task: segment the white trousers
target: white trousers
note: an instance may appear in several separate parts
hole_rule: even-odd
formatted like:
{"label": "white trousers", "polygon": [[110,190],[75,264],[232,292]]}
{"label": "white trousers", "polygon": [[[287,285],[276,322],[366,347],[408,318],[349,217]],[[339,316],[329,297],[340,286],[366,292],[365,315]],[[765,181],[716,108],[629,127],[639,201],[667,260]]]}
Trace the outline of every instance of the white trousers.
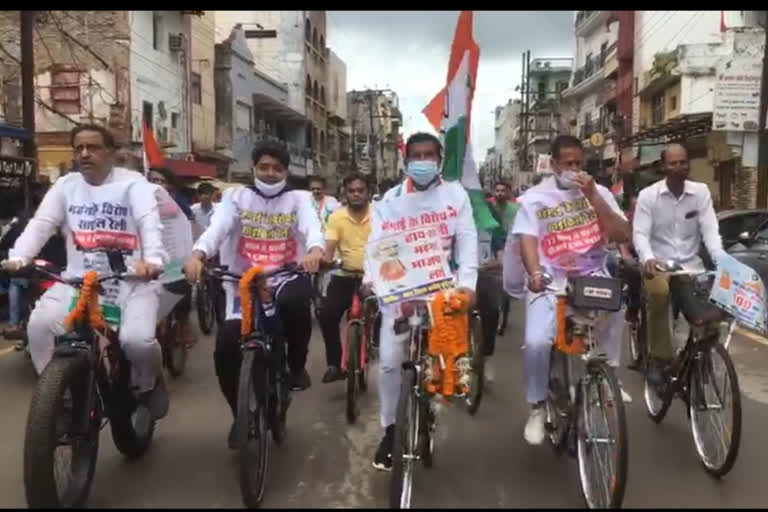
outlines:
{"label": "white trousers", "polygon": [[[162,371],[162,359],[161,348],[155,337],[158,310],[159,292],[162,288],[156,283],[125,283],[129,290],[121,304],[121,323],[119,331],[120,345],[132,367],[131,377],[139,392],[149,391],[154,387],[156,379]],[[39,300],[30,316],[28,326],[29,352],[38,375],[43,371],[52,358],[54,347],[54,337],[65,334],[64,321],[69,312],[74,291],[72,287],[56,282]]]}
{"label": "white trousers", "polygon": [[408,338],[408,332],[397,336],[394,331],[394,321],[399,315],[399,307],[381,307],[381,313],[382,319],[380,335],[379,359],[379,370],[378,391],[380,403],[380,419],[382,427],[386,427],[395,423],[396,419],[396,413],[402,379],[402,366],[405,356],[405,343]]}
{"label": "white trousers", "polygon": [[[533,404],[546,400],[548,393],[551,348],[556,334],[555,296],[551,294],[542,295],[526,291],[526,318],[524,344],[524,369],[526,385],[526,399],[528,403]],[[620,363],[624,325],[624,309],[617,312],[608,313],[607,321],[599,328],[595,334],[602,350],[608,358],[608,364],[613,367],[618,367]]]}

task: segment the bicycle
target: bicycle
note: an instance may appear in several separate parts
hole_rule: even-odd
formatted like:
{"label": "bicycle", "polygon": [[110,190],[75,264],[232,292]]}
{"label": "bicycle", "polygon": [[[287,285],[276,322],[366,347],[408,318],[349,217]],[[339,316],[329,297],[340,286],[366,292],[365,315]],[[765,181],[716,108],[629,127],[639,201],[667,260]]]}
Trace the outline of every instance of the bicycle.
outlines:
{"label": "bicycle", "polygon": [[[728,473],[735,463],[740,445],[742,417],[740,392],[737,373],[727,350],[734,324],[727,313],[706,302],[714,279],[714,272],[693,272],[685,270],[673,260],[657,267],[659,271],[668,275],[670,279],[670,291],[691,327],[686,343],[663,373],[664,381],[661,385],[655,385],[647,380],[647,364],[644,368],[644,400],[650,419],[659,424],[664,418],[674,398],[678,396],[686,405],[686,409],[697,454],[706,472],[714,478],[720,478]],[[719,439],[705,441],[706,433],[702,424],[706,413],[710,411],[724,411],[729,403],[732,409],[729,429],[724,417],[717,433]],[[714,376],[715,358],[719,359],[724,371],[723,377]],[[721,341],[723,320],[728,320],[729,332],[727,339]],[[692,296],[679,287],[685,283],[692,284]],[[730,387],[730,401],[725,395]],[[720,381],[723,385],[723,390],[716,387]],[[707,386],[714,388],[711,393],[707,393]]]}
{"label": "bicycle", "polygon": [[[109,423],[114,443],[118,450],[130,460],[142,456],[150,446],[156,424],[146,406],[138,402],[130,383],[131,367],[120,346],[117,332],[107,325],[98,305],[99,284],[109,280],[128,281],[139,278],[112,264],[113,274],[98,276],[95,271],[87,272],[83,278],[64,279],[36,262],[29,268],[32,272],[81,290],[77,305],[67,319],[68,334],[55,337],[55,347],[52,359],[38,380],[31,402],[25,431],[23,469],[27,504],[31,508],[81,507],[87,499],[94,474],[98,452],[99,432]],[[62,482],[57,478],[56,449],[61,445],[70,446],[72,450],[66,481]]]}
{"label": "bicycle", "polygon": [[[342,350],[341,369],[346,375],[346,417],[349,424],[355,423],[359,413],[357,401],[359,394],[367,391],[367,383],[368,365],[378,358],[378,331],[376,327],[380,314],[378,308],[378,302],[375,295],[363,296],[360,289],[363,273],[344,270],[345,275],[358,279],[358,284],[352,298],[352,303],[346,313],[345,325],[342,338]],[[341,269],[341,262],[336,262],[328,267],[332,269]]]}
{"label": "bicycle", "polygon": [[499,309],[499,323],[497,333],[500,336],[504,336],[508,322],[508,318],[511,300],[510,296],[505,293],[507,292],[502,292],[502,298],[501,303]]}
{"label": "bicycle", "polygon": [[[619,311],[621,304],[621,281],[613,278],[593,276],[571,278],[564,289],[551,287],[552,278],[545,275],[546,292],[556,296],[556,337],[550,357],[549,395],[546,401],[546,424],[549,441],[557,455],[561,455],[567,447],[570,456],[577,459],[583,497],[588,508],[618,508],[622,504],[627,480],[628,458],[628,445],[626,416],[620,388],[613,370],[608,364],[605,355],[599,352],[593,331],[600,325],[602,311]],[[593,481],[596,458],[601,462],[609,462],[611,472],[598,482]],[[603,456],[599,453],[602,446],[615,447],[615,453]],[[605,428],[593,428],[595,416],[602,418]],[[615,434],[611,435],[611,425],[616,425]],[[599,414],[594,414],[594,406],[598,406]],[[597,496],[596,487],[604,492]]]}
{"label": "bicycle", "polygon": [[[395,424],[392,457],[392,474],[390,482],[390,508],[410,508],[414,462],[419,459],[426,468],[432,467],[434,459],[434,435],[437,414],[441,405],[439,396],[426,390],[425,382],[429,377],[429,363],[427,359],[427,336],[431,321],[428,300],[409,301],[405,307],[409,312],[395,323],[395,333],[409,332],[409,337],[406,346],[409,357],[402,365],[403,373]],[[470,317],[470,349],[471,367],[470,393],[476,395],[471,386],[478,384],[477,374],[482,375],[482,369],[476,366],[478,360],[482,365],[482,332],[477,313],[473,311]],[[473,399],[475,413],[481,401],[475,395]],[[454,395],[461,399],[461,395]]]}
{"label": "bicycle", "polygon": [[243,502],[247,508],[258,508],[264,498],[268,458],[267,432],[271,432],[273,441],[279,446],[284,442],[286,435],[287,412],[291,397],[286,342],[279,326],[279,311],[275,310],[273,315],[268,315],[262,300],[267,293],[276,305],[272,291],[266,291],[267,279],[280,275],[303,274],[297,264],[288,264],[268,272],[263,272],[260,267],[253,268],[242,275],[229,272],[227,266],[211,267],[209,271],[211,276],[221,282],[237,280],[242,313],[241,328],[241,344],[243,355],[240,371],[237,409],[235,421],[240,469],[240,485]]}
{"label": "bicycle", "polygon": [[208,275],[205,272],[201,277],[200,281],[195,285],[196,290],[195,297],[196,307],[198,319],[198,324],[203,334],[210,335],[216,322],[217,318],[216,289]]}
{"label": "bicycle", "polygon": [[[167,316],[159,321],[156,330],[156,338],[161,346],[163,366],[167,369],[170,375],[175,378],[180,377],[184,373],[188,356],[188,347],[182,341],[180,335],[180,328],[175,307]],[[184,281],[171,283],[164,285],[167,290],[176,295],[184,295],[189,285]]]}

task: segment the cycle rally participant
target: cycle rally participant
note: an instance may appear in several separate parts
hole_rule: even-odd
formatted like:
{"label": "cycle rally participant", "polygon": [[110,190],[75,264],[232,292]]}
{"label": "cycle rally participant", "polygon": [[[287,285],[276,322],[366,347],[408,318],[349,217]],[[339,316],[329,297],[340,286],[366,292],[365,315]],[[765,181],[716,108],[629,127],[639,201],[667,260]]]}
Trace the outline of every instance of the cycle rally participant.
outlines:
{"label": "cycle rally participant", "polygon": [[699,254],[702,241],[715,264],[723,251],[718,222],[708,186],[688,179],[690,170],[687,152],[683,145],[675,143],[666,146],[661,155],[661,159],[666,177],[641,191],[637,200],[633,222],[633,243],[645,273],[643,285],[646,293],[647,329],[649,356],[647,378],[650,383],[657,385],[663,384],[663,372],[674,356],[672,345],[669,312],[671,294],[676,305],[682,308],[687,306],[687,301],[681,299],[686,296],[693,297],[693,282],[689,279],[676,278],[671,289],[668,277],[659,274],[658,264],[673,259],[686,270],[705,271],[705,266]]}
{"label": "cycle rally participant", "polygon": [[[527,275],[527,283],[524,343],[524,364],[526,399],[532,408],[524,430],[524,438],[530,444],[539,446],[545,439],[546,410],[544,406],[548,393],[550,355],[556,330],[555,296],[546,292],[545,272],[554,279],[553,286],[561,289],[567,277],[600,274],[606,275],[607,242],[623,243],[630,237],[629,224],[608,188],[596,184],[591,176],[581,170],[584,152],[579,138],[561,134],[552,141],[551,151],[554,174],[546,177],[537,185],[529,189],[517,200],[520,206],[511,234],[518,238],[523,269],[507,268],[505,274]],[[624,318],[621,312],[609,313],[604,335],[599,337],[611,365],[615,367],[619,365]],[[622,388],[622,396],[625,401],[631,400]],[[563,243],[568,240],[579,240],[572,243]]]}
{"label": "cycle rally participant", "polygon": [[[442,146],[438,138],[433,135],[419,132],[410,136],[406,144],[406,177],[404,182],[387,191],[379,202],[374,203],[371,215],[371,240],[376,240],[381,236],[405,230],[406,226],[396,221],[402,217],[399,207],[404,196],[412,196],[413,204],[418,205],[420,218],[429,220],[425,225],[433,225],[440,230],[443,251],[454,264],[457,290],[470,297],[470,302],[474,301],[478,262],[478,238],[468,194],[459,182],[445,182],[439,173],[442,160]],[[381,325],[379,343],[379,374],[378,387],[381,425],[385,432],[374,457],[373,466],[377,469],[387,471],[392,469],[392,453],[394,437],[394,427],[402,377],[401,367],[404,357],[404,343],[408,334],[399,335],[394,332],[395,322],[402,312],[399,305],[381,306]],[[373,283],[372,271],[367,263],[363,282],[367,288]]]}
{"label": "cycle rally participant", "polygon": [[334,196],[325,194],[327,184],[325,179],[321,176],[311,176],[309,179],[309,185],[312,201],[312,206],[317,213],[324,230],[331,214],[342,206]]}
{"label": "cycle rally participant", "polygon": [[[111,133],[103,127],[95,125],[80,125],[72,130],[71,139],[76,167],[81,171],[66,174],[54,183],[12,248],[3,266],[10,271],[17,271],[31,262],[49,239],[60,229],[66,239],[67,265],[62,277],[77,278],[92,270],[107,274],[111,272],[105,251],[119,249],[124,253],[126,266],[134,269],[138,276],[148,279],[158,276],[169,258],[162,240],[162,228],[154,186],[140,174],[114,165],[115,142]],[[138,388],[139,398],[157,420],[168,413],[169,401],[162,374],[161,347],[155,339],[159,297],[162,287],[156,282],[120,282],[116,285],[102,284],[119,316],[119,342],[131,365],[133,384]],[[37,373],[42,373],[52,358],[55,336],[65,334],[64,320],[74,304],[75,290],[71,287],[58,282],[42,296],[31,314],[28,325],[29,351]]]}
{"label": "cycle rally participant", "polygon": [[[286,189],[287,170],[290,162],[290,155],[282,145],[266,140],[255,147],[252,154],[254,177],[254,186],[228,188],[216,208],[209,226],[196,242],[191,255],[186,261],[184,271],[192,284],[199,282],[205,262],[217,252],[222,264],[227,266],[231,272],[241,273],[258,264],[269,271],[290,263],[301,263],[306,272],[317,272],[325,244],[319,219],[306,192]],[[275,300],[283,331],[288,344],[288,356],[293,390],[304,390],[311,386],[311,380],[305,368],[311,331],[310,302],[313,294],[309,276],[303,275],[287,276],[276,275],[267,285],[276,290]],[[214,357],[215,368],[221,390],[235,416],[237,409],[237,390],[242,354],[239,342],[241,310],[240,301],[235,283],[227,282],[223,284],[226,297],[226,323],[218,329]],[[236,434],[233,422],[228,439],[229,448],[236,448]]]}
{"label": "cycle rally participant", "polygon": [[371,230],[370,209],[370,194],[367,181],[363,175],[355,173],[343,178],[343,191],[347,204],[330,215],[325,232],[325,259],[329,264],[337,250],[341,260],[341,269],[331,276],[326,293],[325,305],[320,316],[320,321],[326,352],[327,369],[322,379],[323,384],[343,379],[345,376],[341,369],[342,348],[341,344],[340,321],[345,311],[351,306],[354,294],[361,282],[365,249]]}

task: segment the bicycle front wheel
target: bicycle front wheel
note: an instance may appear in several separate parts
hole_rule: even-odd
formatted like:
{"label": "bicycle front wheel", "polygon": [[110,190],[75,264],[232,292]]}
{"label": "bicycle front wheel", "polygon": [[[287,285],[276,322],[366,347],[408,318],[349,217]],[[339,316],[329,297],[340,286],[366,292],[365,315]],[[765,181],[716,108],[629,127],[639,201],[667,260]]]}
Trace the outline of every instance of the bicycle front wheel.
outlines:
{"label": "bicycle front wheel", "polygon": [[349,424],[354,424],[359,414],[359,408],[357,403],[357,399],[359,394],[359,376],[362,371],[360,363],[360,351],[362,339],[362,330],[360,324],[356,323],[349,323],[347,330],[347,352],[346,369],[347,373],[346,400],[346,416]]}
{"label": "bicycle front wheel", "polygon": [[731,470],[738,455],[740,443],[742,417],[739,386],[737,374],[731,359],[723,344],[716,341],[708,346],[703,347],[697,351],[689,375],[689,408],[691,425],[695,446],[699,457],[706,471],[715,478],[720,478]]}
{"label": "bicycle front wheel", "polygon": [[417,450],[419,435],[418,400],[415,393],[416,377],[416,372],[414,368],[403,369],[402,381],[394,431],[394,438],[392,454],[392,473],[390,485],[390,508],[410,508],[413,472]]}
{"label": "bicycle front wheel", "polygon": [[612,368],[602,362],[591,362],[587,368],[587,374],[582,381],[576,407],[577,421],[577,456],[583,495],[586,505],[590,508],[618,508],[622,505],[625,489],[628,464],[628,443],[625,411],[620,389]]}
{"label": "bicycle front wheel", "polygon": [[267,413],[268,409],[267,398],[268,388],[267,373],[263,357],[254,350],[246,350],[243,354],[243,359],[240,371],[236,420],[236,429],[239,454],[241,495],[245,506],[249,508],[256,508],[260,506],[264,495],[268,457],[268,428]]}

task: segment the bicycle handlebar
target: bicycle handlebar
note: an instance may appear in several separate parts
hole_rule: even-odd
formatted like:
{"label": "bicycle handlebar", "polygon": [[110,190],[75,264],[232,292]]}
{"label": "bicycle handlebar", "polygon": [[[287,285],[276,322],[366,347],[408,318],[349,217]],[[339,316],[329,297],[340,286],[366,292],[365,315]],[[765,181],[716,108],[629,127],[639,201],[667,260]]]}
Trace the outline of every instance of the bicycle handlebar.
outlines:
{"label": "bicycle handlebar", "polygon": [[[77,288],[83,287],[84,278],[80,277],[65,279],[58,274],[50,271],[44,266],[33,263],[22,268],[17,272],[29,271],[41,274],[51,280]],[[98,277],[97,282],[100,283],[111,280],[132,281],[143,281],[146,279],[132,272],[120,272],[118,273],[112,273],[104,275]]]}
{"label": "bicycle handlebar", "polygon": [[[228,281],[232,282],[235,280],[239,281],[242,278],[242,274],[239,274],[229,271],[227,265],[222,265],[220,266],[211,266],[207,267],[207,270],[213,278],[221,281]],[[282,273],[303,274],[307,273],[300,267],[299,263],[287,263],[275,269],[261,273],[259,276],[260,279],[269,279],[269,278]]]}

